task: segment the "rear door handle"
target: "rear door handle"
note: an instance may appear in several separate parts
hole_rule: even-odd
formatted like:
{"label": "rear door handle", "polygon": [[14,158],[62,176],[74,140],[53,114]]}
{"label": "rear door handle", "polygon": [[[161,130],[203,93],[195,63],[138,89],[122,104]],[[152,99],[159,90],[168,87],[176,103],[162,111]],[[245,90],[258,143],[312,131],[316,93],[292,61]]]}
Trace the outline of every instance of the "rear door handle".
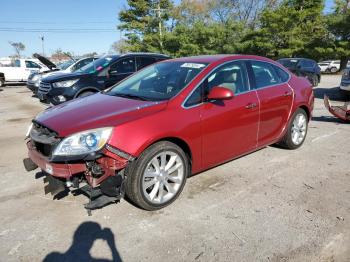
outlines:
{"label": "rear door handle", "polygon": [[246,105],[245,108],[247,109],[251,109],[256,107],[258,105],[255,103],[250,103]]}
{"label": "rear door handle", "polygon": [[293,95],[292,94],[292,92],[285,92],[283,95],[285,97]]}

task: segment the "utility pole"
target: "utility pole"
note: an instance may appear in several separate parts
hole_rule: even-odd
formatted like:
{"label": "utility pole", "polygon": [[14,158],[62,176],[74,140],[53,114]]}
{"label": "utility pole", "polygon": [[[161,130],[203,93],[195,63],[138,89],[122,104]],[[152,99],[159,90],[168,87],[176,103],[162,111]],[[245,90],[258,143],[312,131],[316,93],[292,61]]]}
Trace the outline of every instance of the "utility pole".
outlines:
{"label": "utility pole", "polygon": [[42,55],[45,56],[44,45],[44,36],[43,35],[41,36],[40,37],[42,44]]}
{"label": "utility pole", "polygon": [[161,15],[164,10],[160,8],[160,0],[158,0],[157,3],[157,8],[155,9],[151,9],[156,12],[158,20],[159,40],[160,38],[159,42],[161,50],[162,52],[163,48],[162,33],[162,20]]}

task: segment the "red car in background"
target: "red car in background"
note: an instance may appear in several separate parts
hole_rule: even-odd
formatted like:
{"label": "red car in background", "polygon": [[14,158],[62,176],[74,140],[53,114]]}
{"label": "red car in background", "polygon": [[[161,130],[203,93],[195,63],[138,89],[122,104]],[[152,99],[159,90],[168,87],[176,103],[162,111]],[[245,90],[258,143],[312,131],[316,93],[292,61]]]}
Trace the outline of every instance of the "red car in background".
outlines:
{"label": "red car in background", "polygon": [[25,167],[29,171],[39,167],[46,173],[46,181],[50,182],[46,188],[46,192],[56,193],[67,187],[74,192],[82,192],[90,196],[90,202],[86,205],[87,209],[99,208],[124,196],[124,192],[131,201],[143,209],[152,210],[160,209],[174,201],[182,191],[187,177],[271,144],[277,143],[289,149],[295,149],[302,145],[305,139],[313,107],[314,98],[311,84],[306,79],[297,77],[286,70],[282,65],[264,57],[241,55],[214,55],[174,59],[161,62],[150,66],[138,72],[106,91],[47,109],[36,117],[28,133],[27,145],[30,157],[24,160]]}

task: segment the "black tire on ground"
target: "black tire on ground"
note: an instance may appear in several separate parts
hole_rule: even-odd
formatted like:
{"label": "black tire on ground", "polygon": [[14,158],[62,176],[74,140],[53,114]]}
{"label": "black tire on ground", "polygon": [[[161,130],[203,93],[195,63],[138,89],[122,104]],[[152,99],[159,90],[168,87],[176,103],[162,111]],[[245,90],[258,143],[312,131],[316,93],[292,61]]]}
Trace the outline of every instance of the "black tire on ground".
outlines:
{"label": "black tire on ground", "polygon": [[312,78],[312,83],[313,87],[316,87],[318,85],[319,81],[319,80],[317,75],[313,75]]}
{"label": "black tire on ground", "polygon": [[[281,141],[278,144],[287,149],[296,149],[300,147],[304,142],[307,135],[308,127],[308,118],[307,114],[304,109],[300,108],[296,110],[291,118],[289,123],[285,134]],[[299,144],[295,144],[292,139],[292,133],[293,123],[295,119],[299,114],[301,114],[305,116],[307,121],[306,122],[306,126],[305,135],[303,139]]]}
{"label": "black tire on ground", "polygon": [[330,70],[331,73],[335,73],[339,70],[335,67],[332,67]]}
{"label": "black tire on ground", "polygon": [[[190,172],[190,166],[188,157],[184,151],[180,147],[175,144],[168,141],[161,141],[154,144],[149,147],[134,161],[127,166],[125,174],[126,174],[126,185],[125,189],[127,198],[133,203],[139,207],[143,209],[151,211],[161,209],[175,201],[182,191],[185,184],[187,176],[189,176]],[[184,176],[181,184],[178,190],[174,196],[166,202],[160,204],[156,204],[149,201],[145,195],[143,191],[142,185],[143,175],[146,168],[149,162],[156,156],[160,153],[166,151],[170,151],[176,153],[180,157],[184,164]]]}
{"label": "black tire on ground", "polygon": [[81,93],[77,96],[78,98],[85,97],[95,94],[95,92],[91,91],[86,91]]}

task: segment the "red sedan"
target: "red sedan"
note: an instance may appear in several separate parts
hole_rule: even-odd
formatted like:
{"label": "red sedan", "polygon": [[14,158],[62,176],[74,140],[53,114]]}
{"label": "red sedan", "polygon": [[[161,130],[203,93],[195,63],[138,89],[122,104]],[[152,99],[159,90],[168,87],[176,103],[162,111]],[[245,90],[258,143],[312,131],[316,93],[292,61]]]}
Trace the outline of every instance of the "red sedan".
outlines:
{"label": "red sedan", "polygon": [[90,202],[86,205],[87,209],[99,208],[124,196],[124,192],[133,203],[147,210],[154,210],[162,208],[174,201],[182,191],[188,176],[218,165],[271,144],[277,143],[289,149],[295,149],[301,146],[305,139],[313,107],[314,98],[311,84],[306,79],[296,77],[279,64],[267,58],[243,55],[217,55],[174,59],[165,61],[149,66],[104,92],[47,109],[36,117],[28,133],[27,144],[30,156],[23,161],[28,171],[40,167],[46,174],[46,179],[49,183],[45,191],[55,194],[67,187],[75,193],[82,192],[90,196]]}

